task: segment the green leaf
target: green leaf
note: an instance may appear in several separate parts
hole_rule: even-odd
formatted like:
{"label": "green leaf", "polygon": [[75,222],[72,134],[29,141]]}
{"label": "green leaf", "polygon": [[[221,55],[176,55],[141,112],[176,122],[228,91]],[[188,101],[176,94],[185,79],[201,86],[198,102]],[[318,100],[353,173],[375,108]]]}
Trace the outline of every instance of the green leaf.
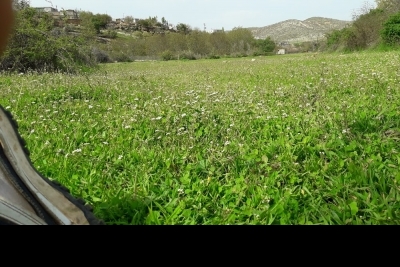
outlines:
{"label": "green leaf", "polygon": [[352,202],[351,204],[350,202],[350,206],[349,204],[351,211],[351,213],[353,216],[357,214],[359,210],[356,202]]}
{"label": "green leaf", "polygon": [[96,197],[92,197],[92,201],[95,202],[101,202],[101,199]]}
{"label": "green leaf", "polygon": [[264,155],[263,157],[262,155],[262,160],[266,165],[268,162],[268,157]]}

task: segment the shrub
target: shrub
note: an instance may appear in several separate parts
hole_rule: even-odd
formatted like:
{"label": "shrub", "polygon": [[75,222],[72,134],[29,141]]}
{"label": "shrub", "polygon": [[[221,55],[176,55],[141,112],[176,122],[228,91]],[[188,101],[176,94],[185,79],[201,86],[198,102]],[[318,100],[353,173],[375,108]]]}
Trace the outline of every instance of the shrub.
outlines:
{"label": "shrub", "polygon": [[17,11],[17,21],[14,33],[2,58],[0,58],[0,70],[24,72],[31,70],[41,72],[47,72],[58,71],[72,73],[78,72],[84,67],[91,67],[95,65],[95,61],[91,58],[90,47],[85,39],[81,37],[76,37],[58,29],[54,29],[54,20],[47,14],[38,14],[35,9],[28,7],[22,9]]}
{"label": "shrub", "polygon": [[218,55],[212,54],[207,57],[210,59],[220,59],[220,56]]}
{"label": "shrub", "polygon": [[118,35],[116,31],[114,30],[109,30],[105,31],[102,35],[102,37],[112,39],[116,39]]}
{"label": "shrub", "polygon": [[161,57],[164,62],[165,61],[173,60],[174,58],[173,53],[171,51],[167,50],[165,51],[161,54]]}
{"label": "shrub", "polygon": [[93,56],[95,61],[99,63],[109,63],[111,60],[108,54],[104,51],[96,47],[95,46],[92,50],[92,56]]}
{"label": "shrub", "polygon": [[384,26],[381,32],[381,35],[384,42],[389,45],[400,44],[400,12],[396,14],[391,16],[384,24]]}
{"label": "shrub", "polygon": [[189,52],[185,52],[180,55],[180,59],[185,60],[195,60],[197,59],[195,55],[193,54],[195,53]]}

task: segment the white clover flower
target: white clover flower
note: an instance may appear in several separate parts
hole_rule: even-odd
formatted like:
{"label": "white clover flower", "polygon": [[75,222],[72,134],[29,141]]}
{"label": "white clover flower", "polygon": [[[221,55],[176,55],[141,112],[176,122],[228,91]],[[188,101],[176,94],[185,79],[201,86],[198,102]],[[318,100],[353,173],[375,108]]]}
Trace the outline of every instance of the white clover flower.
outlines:
{"label": "white clover flower", "polygon": [[72,154],[79,153],[83,150],[80,149],[75,149],[77,150],[72,151]]}

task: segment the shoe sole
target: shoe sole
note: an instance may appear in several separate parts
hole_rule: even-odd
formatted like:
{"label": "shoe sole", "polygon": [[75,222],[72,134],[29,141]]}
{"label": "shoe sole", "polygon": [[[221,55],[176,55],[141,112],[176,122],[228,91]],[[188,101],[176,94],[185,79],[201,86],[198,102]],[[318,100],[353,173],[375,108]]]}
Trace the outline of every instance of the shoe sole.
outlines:
{"label": "shoe sole", "polygon": [[0,225],[4,224],[11,225],[47,225],[43,220],[39,218],[35,215],[28,212],[22,208],[8,202],[2,199],[0,199]]}
{"label": "shoe sole", "polygon": [[[62,225],[100,225],[105,223],[95,217],[90,207],[85,206],[85,202],[70,195],[69,190],[58,183],[51,181],[40,174],[34,167],[29,157],[29,152],[26,148],[24,141],[18,132],[18,125],[10,113],[0,106],[0,142],[7,157],[12,167],[19,178],[37,200],[55,221]],[[8,177],[14,180],[15,177]]]}

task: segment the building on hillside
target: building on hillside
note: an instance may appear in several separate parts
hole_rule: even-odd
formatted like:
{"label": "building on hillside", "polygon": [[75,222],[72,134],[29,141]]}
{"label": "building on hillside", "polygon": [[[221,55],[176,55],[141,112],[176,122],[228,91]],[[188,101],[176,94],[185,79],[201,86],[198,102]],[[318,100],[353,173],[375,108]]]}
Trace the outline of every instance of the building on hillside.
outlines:
{"label": "building on hillside", "polygon": [[211,33],[223,33],[224,31],[224,29],[211,29],[211,30],[207,32]]}
{"label": "building on hillside", "polygon": [[39,12],[43,12],[50,13],[57,12],[59,11],[55,8],[49,7],[36,7],[35,9]]}
{"label": "building on hillside", "polygon": [[279,49],[277,52],[278,55],[282,55],[286,54],[286,50],[284,49]]}
{"label": "building on hillside", "polygon": [[34,8],[40,13],[47,13],[51,14],[51,15],[55,21],[55,25],[58,26],[63,26],[61,25],[65,23],[61,21],[65,19],[66,19],[66,23],[69,24],[80,25],[81,20],[80,22],[79,16],[77,11],[71,9],[67,10],[58,11],[58,9],[50,7],[36,7],[38,8]]}
{"label": "building on hillside", "polygon": [[69,10],[65,10],[65,16],[68,17],[66,18],[70,20],[79,19],[78,12],[74,10],[70,9]]}

